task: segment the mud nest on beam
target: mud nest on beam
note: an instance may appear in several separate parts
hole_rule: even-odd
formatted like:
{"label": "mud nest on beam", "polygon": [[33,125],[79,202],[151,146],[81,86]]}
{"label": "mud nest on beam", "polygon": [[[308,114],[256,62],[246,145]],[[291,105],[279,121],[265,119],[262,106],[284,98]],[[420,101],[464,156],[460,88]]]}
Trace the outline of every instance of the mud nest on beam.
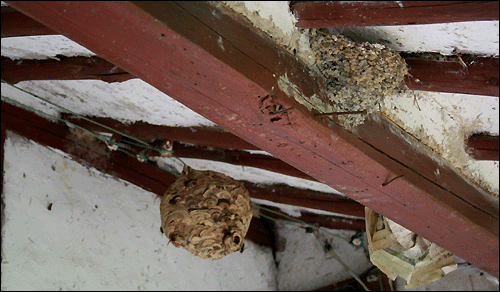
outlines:
{"label": "mud nest on beam", "polygon": [[[356,43],[341,35],[330,35],[326,29],[313,29],[309,31],[311,48],[315,55],[316,60],[315,64],[321,73],[324,79],[329,99],[333,105],[332,111],[339,112],[361,111],[365,109],[369,112],[378,110],[378,106],[383,100],[385,96],[407,90],[403,83],[404,76],[409,73],[404,59],[395,51],[381,44]],[[352,127],[364,122],[364,117],[360,115],[347,115],[339,118],[345,125]]]}
{"label": "mud nest on beam", "polygon": [[212,171],[204,171],[194,170],[185,165],[181,175],[176,180],[167,190],[160,204],[161,224],[163,232],[174,246],[184,248],[193,254],[201,258],[215,260],[243,249],[243,240],[248,230],[252,216],[249,193],[241,183],[223,174]]}

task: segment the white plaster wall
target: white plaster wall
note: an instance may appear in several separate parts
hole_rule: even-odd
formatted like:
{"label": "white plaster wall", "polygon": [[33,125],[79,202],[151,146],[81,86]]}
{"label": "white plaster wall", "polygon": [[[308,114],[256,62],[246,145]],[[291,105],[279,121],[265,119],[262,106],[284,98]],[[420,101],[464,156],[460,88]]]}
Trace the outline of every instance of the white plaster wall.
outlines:
{"label": "white plaster wall", "polygon": [[[124,82],[108,83],[98,80],[73,80],[25,81],[15,84],[19,87],[78,114],[91,116],[108,117],[127,123],[142,121],[152,124],[184,127],[197,126],[217,126],[215,124],[147,83],[139,79],[132,79]],[[64,111],[37,99],[2,82],[1,87],[3,95],[42,111],[57,116]]]}
{"label": "white plaster wall", "polygon": [[[94,169],[88,169],[59,153],[8,131],[5,145],[4,186],[5,214],[2,236],[1,290],[257,290],[276,290],[275,276],[276,272],[270,248],[264,248],[245,240],[247,248],[243,254],[235,253],[217,261],[210,261],[195,257],[185,250],[167,244],[167,238],[160,233],[159,198],[154,194],[143,190],[121,180],[105,175]],[[47,206],[52,203],[50,212]]]}
{"label": "white plaster wall", "polygon": [[[279,227],[277,232],[278,238],[277,262],[279,262],[277,280],[278,286],[278,290],[283,291],[291,290],[296,291],[309,291],[333,284],[352,278],[352,275],[330,254],[325,252],[322,246],[312,233],[306,233],[305,229],[301,227],[283,222],[279,224]],[[329,243],[332,247],[333,251],[338,254],[343,262],[358,275],[370,268],[372,265],[365,253],[363,247],[350,244],[340,238],[332,236],[322,231],[318,232],[319,239],[324,243]],[[357,232],[353,230],[338,230],[324,229],[329,232],[348,240]],[[366,244],[366,236],[364,238]]]}

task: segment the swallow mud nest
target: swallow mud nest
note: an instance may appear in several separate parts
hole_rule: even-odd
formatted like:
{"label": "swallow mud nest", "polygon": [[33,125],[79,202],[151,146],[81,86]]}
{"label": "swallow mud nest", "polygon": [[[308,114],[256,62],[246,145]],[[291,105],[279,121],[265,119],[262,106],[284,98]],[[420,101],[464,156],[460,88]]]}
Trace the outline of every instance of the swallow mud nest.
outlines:
{"label": "swallow mud nest", "polygon": [[181,175],[176,180],[167,190],[160,204],[162,230],[176,248],[181,246],[196,256],[207,259],[215,260],[243,249],[243,240],[248,230],[252,215],[249,193],[241,183],[223,174],[212,171],[204,171],[194,170],[185,165]]}
{"label": "swallow mud nest", "polygon": [[[366,42],[361,44],[353,42],[340,35],[331,35],[323,30],[311,29],[310,34],[310,40],[311,48],[315,55],[317,67],[323,75],[329,99],[333,105],[332,111],[337,112],[361,111],[366,110],[370,112],[378,109],[385,96],[403,90],[400,85],[408,71],[405,61],[398,53],[389,48],[379,44],[371,44]],[[338,117],[344,121],[344,125],[353,127],[364,122],[364,117],[360,115],[346,115]],[[318,110],[325,108],[321,105]]]}

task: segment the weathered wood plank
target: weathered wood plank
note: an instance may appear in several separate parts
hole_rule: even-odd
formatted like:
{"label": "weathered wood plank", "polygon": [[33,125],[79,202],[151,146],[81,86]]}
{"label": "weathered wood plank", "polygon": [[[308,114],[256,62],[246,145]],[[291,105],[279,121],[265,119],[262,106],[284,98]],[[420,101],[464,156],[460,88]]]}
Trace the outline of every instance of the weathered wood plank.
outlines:
{"label": "weathered wood plank", "polygon": [[1,61],[2,79],[14,84],[21,81],[30,80],[71,80],[84,79],[101,80],[107,82],[122,82],[131,79],[135,77],[111,63],[99,57],[69,57],[59,56],[59,60],[50,59],[44,60],[13,60],[3,57]]}
{"label": "weathered wood plank", "polygon": [[[259,148],[227,131],[220,128],[212,127],[174,127],[155,125],[140,121],[129,124],[125,124],[114,119],[99,117],[87,117],[94,121],[117,130],[128,135],[134,136],[139,139],[150,140],[154,140],[158,139],[163,140],[167,139],[181,142],[211,147],[253,150],[260,150]],[[97,125],[69,114],[62,114],[63,118],[75,124],[90,130],[101,132],[109,132],[109,130]]]}
{"label": "weathered wood plank", "polygon": [[296,26],[303,29],[308,28],[337,27],[378,26],[401,25],[424,24],[490,20],[499,20],[498,12],[499,6],[497,1],[291,1],[290,8],[297,19]]}
{"label": "weathered wood plank", "polygon": [[1,7],[1,38],[8,37],[28,36],[39,35],[51,35],[60,34],[53,30],[48,28],[44,25],[10,7]]}
{"label": "weathered wood plank", "polygon": [[485,134],[474,134],[466,140],[465,146],[466,152],[470,154],[473,159],[480,160],[494,160],[499,161],[499,136],[493,136]]}
{"label": "weathered wood plank", "polygon": [[439,54],[421,53],[400,53],[408,65],[410,75],[405,78],[405,83],[410,89],[427,91],[457,93],[493,96],[499,96],[499,58],[474,56],[465,54],[458,54],[454,56],[443,56]]}

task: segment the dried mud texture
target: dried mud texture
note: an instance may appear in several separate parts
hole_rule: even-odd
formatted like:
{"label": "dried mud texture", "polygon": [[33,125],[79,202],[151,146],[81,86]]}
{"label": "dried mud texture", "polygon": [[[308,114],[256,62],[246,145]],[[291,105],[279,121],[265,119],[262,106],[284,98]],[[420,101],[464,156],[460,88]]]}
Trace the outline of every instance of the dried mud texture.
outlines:
{"label": "dried mud texture", "polygon": [[[378,109],[385,96],[405,90],[401,85],[404,77],[409,73],[404,59],[396,52],[389,48],[379,44],[371,44],[366,42],[361,44],[353,42],[342,36],[330,35],[327,31],[312,29],[310,33],[310,40],[311,48],[315,55],[317,67],[323,75],[329,99],[333,104],[334,111],[341,112],[366,110],[370,112]],[[339,118],[344,121],[344,125],[352,127],[364,122],[364,117],[360,115],[346,115]]]}
{"label": "dried mud texture", "polygon": [[184,248],[193,254],[201,258],[215,260],[243,249],[243,240],[248,230],[252,216],[249,193],[240,182],[218,172],[193,170],[189,166],[185,165],[182,173],[167,190],[160,204],[161,220],[161,225],[164,233],[175,246]]}

